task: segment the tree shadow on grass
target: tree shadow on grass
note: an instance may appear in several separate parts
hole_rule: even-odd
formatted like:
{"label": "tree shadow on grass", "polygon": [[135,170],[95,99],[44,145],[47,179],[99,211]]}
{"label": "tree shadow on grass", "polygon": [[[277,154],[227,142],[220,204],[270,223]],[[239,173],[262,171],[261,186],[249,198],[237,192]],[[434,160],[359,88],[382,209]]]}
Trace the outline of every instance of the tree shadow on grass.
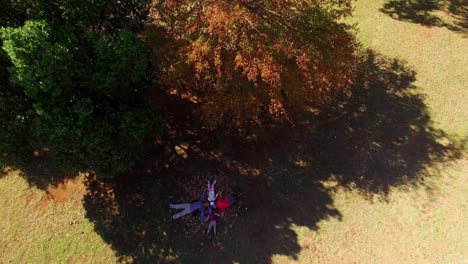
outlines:
{"label": "tree shadow on grass", "polygon": [[[121,261],[177,263],[270,263],[273,255],[284,255],[296,260],[302,249],[293,225],[320,232],[318,222],[332,218],[339,220],[344,217],[334,205],[333,193],[337,188],[357,189],[367,198],[379,197],[386,200],[393,187],[423,185],[427,167],[460,158],[465,141],[454,139],[432,126],[425,104],[413,85],[417,75],[400,61],[386,58],[369,51],[356,68],[357,80],[350,92],[337,100],[335,107],[319,111],[313,106],[296,127],[276,125],[253,130],[244,135],[205,131],[192,115],[192,105],[175,97],[164,98],[167,127],[166,134],[147,155],[148,159],[133,172],[118,178],[113,183],[104,183],[92,178],[88,182],[88,193],[84,200],[87,216],[95,225],[95,229],[114,250]],[[239,197],[240,214],[233,223],[220,221],[218,231],[229,229],[227,234],[221,234],[215,239],[210,239],[199,232],[185,234],[180,221],[169,221],[172,212],[167,206],[171,197],[180,190],[180,184],[186,183],[194,173],[211,169],[219,170],[230,177],[233,189]],[[180,145],[186,146],[183,155],[174,148]]]}
{"label": "tree shadow on grass", "polygon": [[[464,0],[402,0],[404,1],[396,0],[389,0],[380,11],[396,19],[403,21],[407,21],[427,26],[431,26],[444,27],[450,30],[464,34],[466,36],[468,28],[468,1]],[[440,13],[447,17],[449,19],[443,19]]]}
{"label": "tree shadow on grass", "polygon": [[[68,173],[58,169],[56,167],[50,159],[46,154],[38,154],[31,158],[29,164],[10,162],[5,162],[9,166],[0,166],[0,178],[7,175],[14,171],[17,171],[19,175],[25,179],[30,186],[36,187],[42,190],[46,190],[51,187],[56,187],[60,184],[65,182],[69,180],[75,179],[78,175],[78,173]],[[35,151],[31,150],[31,152],[38,153],[42,151]]]}
{"label": "tree shadow on grass", "polygon": [[[416,73],[408,68],[404,63],[396,59],[389,59],[375,53],[368,51],[364,61],[358,66],[356,83],[353,87],[349,98],[344,98],[348,103],[344,106],[346,115],[340,116],[341,108],[332,112],[332,122],[322,125],[315,134],[319,136],[310,147],[315,149],[311,155],[311,162],[319,164],[318,169],[324,179],[332,177],[341,187],[357,187],[364,195],[372,195],[376,194],[384,197],[388,195],[391,187],[420,183],[425,174],[425,169],[430,165],[439,164],[460,158],[466,141],[446,134],[441,130],[433,127],[423,97],[412,83],[416,80]],[[317,118],[324,120],[330,117],[329,113],[322,112]]]}

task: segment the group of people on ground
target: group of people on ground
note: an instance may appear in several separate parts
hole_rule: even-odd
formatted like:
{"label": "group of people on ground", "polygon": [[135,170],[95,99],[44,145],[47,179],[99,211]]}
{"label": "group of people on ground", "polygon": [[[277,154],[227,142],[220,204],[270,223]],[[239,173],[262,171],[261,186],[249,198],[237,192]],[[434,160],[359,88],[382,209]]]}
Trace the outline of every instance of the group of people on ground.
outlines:
{"label": "group of people on ground", "polygon": [[[208,235],[212,229],[216,236],[216,228],[218,217],[224,215],[226,209],[230,207],[236,201],[234,197],[230,196],[226,198],[222,198],[220,194],[216,194],[215,191],[216,180],[212,180],[208,182],[207,191],[202,191],[199,200],[189,203],[174,204],[170,203],[169,207],[175,209],[184,209],[181,211],[173,215],[171,219],[177,219],[187,214],[200,212],[200,223],[203,224],[209,220],[210,220],[208,227],[207,233]],[[208,214],[205,219],[206,211]],[[206,197],[206,193],[208,193],[208,197]]]}

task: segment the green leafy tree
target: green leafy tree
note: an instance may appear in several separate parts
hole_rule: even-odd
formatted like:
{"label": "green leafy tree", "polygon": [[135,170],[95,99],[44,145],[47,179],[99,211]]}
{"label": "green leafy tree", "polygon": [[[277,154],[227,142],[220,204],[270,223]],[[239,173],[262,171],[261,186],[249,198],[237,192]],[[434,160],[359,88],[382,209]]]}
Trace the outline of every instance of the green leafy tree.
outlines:
{"label": "green leafy tree", "polygon": [[5,156],[3,160],[21,166],[31,159],[33,149],[47,149],[50,155],[62,169],[71,172],[90,170],[96,171],[100,176],[112,176],[129,168],[135,163],[141,145],[151,135],[160,130],[160,116],[141,101],[139,91],[144,85],[148,64],[145,46],[133,33],[127,31],[109,32],[92,32],[82,35],[76,33],[75,28],[65,24],[58,26],[45,20],[29,20],[21,27],[0,29],[0,34],[3,41],[3,48],[11,62],[8,87],[2,90],[0,105],[1,116],[0,123],[10,128],[0,132],[0,152]]}
{"label": "green leafy tree", "polygon": [[124,29],[129,29],[134,30],[140,28],[148,12],[149,0],[121,0],[117,1],[103,0],[83,0],[79,1],[71,0],[2,0],[0,6],[0,26],[21,26],[27,20],[44,19],[55,25],[59,25],[68,24],[76,28],[80,28],[86,31],[92,30],[97,31],[114,31]]}
{"label": "green leafy tree", "polygon": [[116,31],[124,29],[129,29],[134,30],[140,28],[148,12],[149,0],[122,0],[118,1],[100,0],[83,0],[79,1],[71,0],[35,0],[32,4],[37,12],[35,18],[46,19],[54,25],[59,25],[68,24],[78,29],[97,31]]}

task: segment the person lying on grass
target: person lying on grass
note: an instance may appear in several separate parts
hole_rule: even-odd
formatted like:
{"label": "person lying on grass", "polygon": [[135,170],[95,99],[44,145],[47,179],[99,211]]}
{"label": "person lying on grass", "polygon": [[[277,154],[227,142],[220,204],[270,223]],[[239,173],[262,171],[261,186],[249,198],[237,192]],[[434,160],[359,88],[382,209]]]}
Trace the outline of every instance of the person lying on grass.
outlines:
{"label": "person lying on grass", "polygon": [[177,213],[172,216],[172,219],[177,219],[180,217],[185,215],[196,211],[200,211],[200,222],[203,223],[204,217],[205,208],[209,206],[209,203],[205,201],[206,192],[202,192],[200,197],[199,200],[191,203],[174,204],[170,203],[169,207],[175,209],[184,209],[178,213]]}
{"label": "person lying on grass", "polygon": [[211,206],[213,206],[216,198],[215,197],[215,191],[216,179],[213,180],[209,181],[208,180],[208,185],[207,190],[208,188],[208,201],[209,201]]}
{"label": "person lying on grass", "polygon": [[230,206],[236,202],[236,199],[232,196],[227,197],[229,198],[220,198],[217,200],[216,200],[214,208],[218,209],[222,214],[223,216],[224,214],[226,209],[230,207]]}
{"label": "person lying on grass", "polygon": [[219,214],[212,212],[214,213],[210,213],[205,220],[205,223],[209,218],[210,220],[210,222],[206,234],[209,234],[211,229],[213,229],[214,233],[215,236],[216,234],[216,229],[217,221]]}

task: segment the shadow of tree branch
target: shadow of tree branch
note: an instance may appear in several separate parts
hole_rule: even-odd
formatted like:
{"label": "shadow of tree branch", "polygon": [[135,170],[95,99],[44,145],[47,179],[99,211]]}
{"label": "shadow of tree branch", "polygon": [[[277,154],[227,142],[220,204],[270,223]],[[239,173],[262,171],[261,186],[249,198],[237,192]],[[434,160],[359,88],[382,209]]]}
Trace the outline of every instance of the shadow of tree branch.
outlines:
{"label": "shadow of tree branch", "polygon": [[[465,0],[406,0],[402,1],[398,0],[389,0],[381,9],[382,12],[398,20],[421,24],[421,25],[430,26],[444,27],[450,30],[464,34],[466,37],[468,25],[468,2]],[[441,11],[453,21],[448,22],[447,19],[443,19],[438,15],[434,14],[438,11]]]}
{"label": "shadow of tree branch", "polygon": [[[132,172],[117,179],[111,183],[100,183],[96,179],[88,182],[88,192],[84,202],[88,218],[95,223],[95,230],[110,244],[122,261],[146,262],[241,263],[270,263],[273,255],[279,254],[296,258],[302,249],[293,226],[302,226],[319,232],[318,223],[326,219],[344,217],[334,205],[333,192],[336,188],[357,189],[366,197],[377,196],[385,200],[395,186],[423,185],[426,169],[458,159],[462,154],[466,140],[456,139],[433,127],[423,99],[413,84],[417,75],[401,60],[387,58],[368,50],[356,68],[357,79],[351,90],[338,99],[333,108],[319,110],[311,103],[311,109],[294,128],[273,124],[267,127],[252,129],[248,135],[238,135],[221,131],[211,132],[205,131],[192,115],[193,105],[179,98],[173,97],[164,98],[167,127],[165,136],[147,156],[147,160]],[[179,185],[187,181],[193,173],[210,169],[220,170],[228,175],[239,198],[238,205],[242,212],[235,223],[220,222],[219,230],[233,224],[228,233],[208,242],[202,234],[181,234],[181,222],[172,222],[167,204],[171,193],[180,191]],[[173,148],[182,142],[188,146],[185,157],[180,157]],[[328,181],[334,182],[336,187],[328,187],[323,184]]]}

